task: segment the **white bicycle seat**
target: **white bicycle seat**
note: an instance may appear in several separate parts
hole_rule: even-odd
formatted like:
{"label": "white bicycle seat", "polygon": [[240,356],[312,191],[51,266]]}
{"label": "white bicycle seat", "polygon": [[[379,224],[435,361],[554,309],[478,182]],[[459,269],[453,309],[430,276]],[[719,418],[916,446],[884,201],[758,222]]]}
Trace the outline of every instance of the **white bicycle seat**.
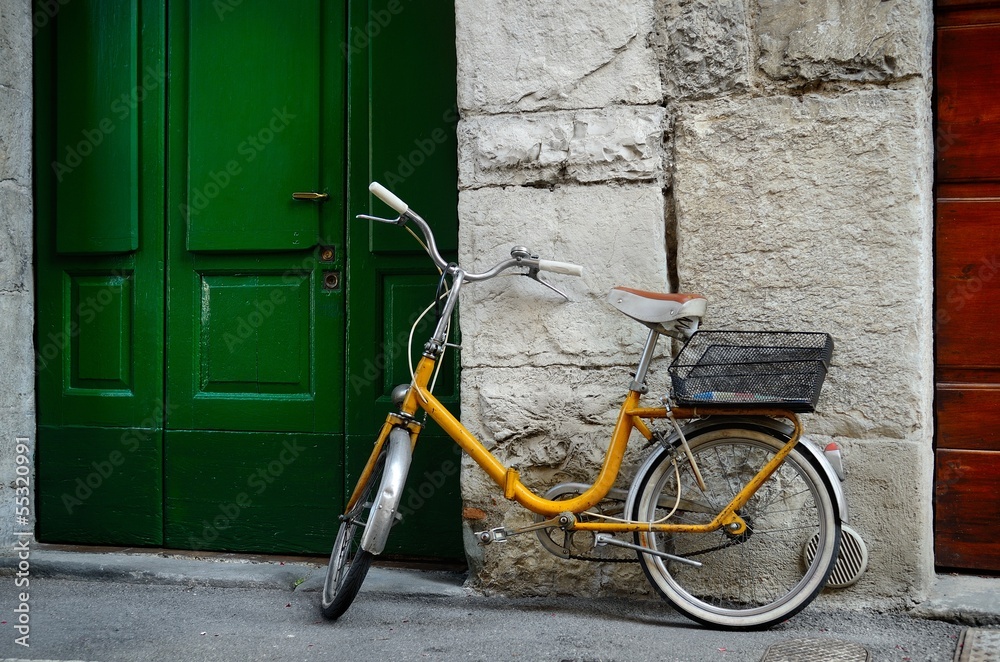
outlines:
{"label": "white bicycle seat", "polygon": [[687,293],[663,293],[644,291],[626,287],[613,287],[609,293],[608,302],[622,313],[658,332],[683,339],[689,338],[697,329],[700,319],[705,315],[707,308],[707,300],[699,294]]}

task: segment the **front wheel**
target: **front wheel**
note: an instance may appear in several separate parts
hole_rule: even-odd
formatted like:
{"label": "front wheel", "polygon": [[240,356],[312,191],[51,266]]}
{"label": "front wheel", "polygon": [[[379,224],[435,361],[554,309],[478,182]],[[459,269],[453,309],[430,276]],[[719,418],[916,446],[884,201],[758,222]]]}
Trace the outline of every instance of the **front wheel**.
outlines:
{"label": "front wheel", "polygon": [[377,495],[376,489],[380,488],[385,470],[387,448],[383,448],[377,459],[373,469],[363,488],[360,497],[350,512],[344,513],[333,548],[328,567],[321,599],[322,615],[329,620],[336,620],[346,611],[357,595],[368,571],[374,555],[361,549],[361,539]]}
{"label": "front wheel", "polygon": [[[825,585],[837,556],[842,528],[830,487],[806,453],[794,448],[780,467],[737,513],[748,525],[739,535],[721,530],[701,534],[640,532],[635,537],[638,545],[702,563],[701,568],[640,552],[638,557],[646,575],[657,591],[683,614],[700,623],[730,629],[764,629],[789,618],[809,604]],[[733,428],[702,431],[687,440],[708,489],[700,490],[684,451],[666,452],[638,479],[632,519],[646,522],[665,521],[687,524],[704,524],[710,522],[786,442],[766,432],[750,429]],[[817,535],[817,550],[810,563],[804,561],[803,546]]]}

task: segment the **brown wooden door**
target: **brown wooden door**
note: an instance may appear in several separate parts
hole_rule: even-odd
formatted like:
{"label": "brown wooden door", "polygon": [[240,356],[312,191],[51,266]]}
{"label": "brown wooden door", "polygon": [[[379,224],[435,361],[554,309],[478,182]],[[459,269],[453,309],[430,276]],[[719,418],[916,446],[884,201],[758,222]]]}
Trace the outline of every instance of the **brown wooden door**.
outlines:
{"label": "brown wooden door", "polygon": [[936,4],[936,295],[936,416],[935,553],[938,567],[1000,571],[1000,538],[994,529],[1000,522],[1000,295],[1000,1],[971,3],[954,0],[938,0]]}

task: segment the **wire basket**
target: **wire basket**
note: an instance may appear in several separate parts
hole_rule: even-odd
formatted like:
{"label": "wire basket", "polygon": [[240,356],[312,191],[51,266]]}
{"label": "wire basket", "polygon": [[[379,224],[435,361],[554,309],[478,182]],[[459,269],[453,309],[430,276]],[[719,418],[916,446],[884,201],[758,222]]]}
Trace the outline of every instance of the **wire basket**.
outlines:
{"label": "wire basket", "polygon": [[669,367],[675,402],[680,405],[691,406],[721,405],[747,407],[779,407],[797,412],[814,412],[833,352],[833,338],[825,333],[721,331],[699,331],[689,339]]}

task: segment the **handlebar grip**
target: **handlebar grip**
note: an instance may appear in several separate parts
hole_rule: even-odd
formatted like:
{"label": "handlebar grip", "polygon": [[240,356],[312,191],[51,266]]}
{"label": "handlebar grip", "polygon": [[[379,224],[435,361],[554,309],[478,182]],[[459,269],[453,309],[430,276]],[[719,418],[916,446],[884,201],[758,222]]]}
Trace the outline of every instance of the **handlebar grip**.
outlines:
{"label": "handlebar grip", "polygon": [[538,269],[544,271],[549,271],[562,274],[574,276],[582,276],[583,270],[582,266],[569,263],[540,259],[538,262]]}
{"label": "handlebar grip", "polygon": [[369,187],[369,191],[390,207],[401,215],[406,213],[409,209],[408,205],[378,182],[372,182]]}

